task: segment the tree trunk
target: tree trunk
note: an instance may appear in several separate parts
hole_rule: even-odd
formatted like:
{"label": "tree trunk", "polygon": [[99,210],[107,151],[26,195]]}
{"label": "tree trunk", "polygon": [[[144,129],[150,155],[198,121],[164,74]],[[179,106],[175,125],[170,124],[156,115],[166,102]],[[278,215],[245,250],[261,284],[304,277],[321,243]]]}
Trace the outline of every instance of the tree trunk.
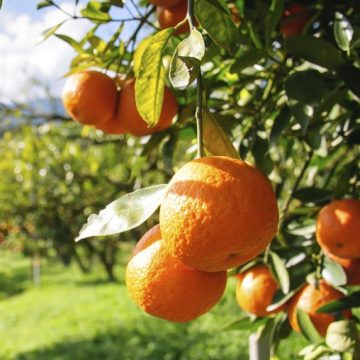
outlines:
{"label": "tree trunk", "polygon": [[36,255],[32,258],[32,277],[34,286],[39,287],[41,286],[41,264],[40,257]]}

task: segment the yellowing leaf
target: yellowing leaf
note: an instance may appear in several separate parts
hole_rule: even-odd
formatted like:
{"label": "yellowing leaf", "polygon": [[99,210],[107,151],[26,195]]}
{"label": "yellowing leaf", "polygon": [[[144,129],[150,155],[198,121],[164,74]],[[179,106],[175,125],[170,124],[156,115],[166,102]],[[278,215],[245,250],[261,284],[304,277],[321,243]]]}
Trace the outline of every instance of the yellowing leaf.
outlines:
{"label": "yellowing leaf", "polygon": [[213,155],[224,156],[235,158],[239,158],[239,155],[228,137],[208,109],[203,109],[203,134],[204,144],[207,151]]}
{"label": "yellowing leaf", "polygon": [[159,32],[150,38],[148,43],[141,58],[141,62],[138,76],[135,85],[135,94],[137,110],[143,119],[150,127],[154,127],[158,122],[160,117],[164,93],[165,81],[166,74],[162,64],[163,51],[174,29],[173,27]]}
{"label": "yellowing leaf", "polygon": [[140,42],[135,51],[133,57],[133,70],[136,78],[138,76],[140,69],[142,56],[148,44],[151,39],[151,37],[146,37],[148,38],[145,38]]}

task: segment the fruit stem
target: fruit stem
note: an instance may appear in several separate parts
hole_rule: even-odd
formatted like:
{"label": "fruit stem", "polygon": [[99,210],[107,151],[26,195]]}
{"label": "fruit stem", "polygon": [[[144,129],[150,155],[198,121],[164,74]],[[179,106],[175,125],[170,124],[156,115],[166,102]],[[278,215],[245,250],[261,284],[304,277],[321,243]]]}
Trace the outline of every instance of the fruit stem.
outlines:
{"label": "fruit stem", "polygon": [[189,26],[191,30],[195,28],[195,23],[194,18],[195,20],[194,4],[194,0],[188,0],[187,4],[187,19],[189,23]]}
{"label": "fruit stem", "polygon": [[[197,77],[197,99],[196,114],[195,114],[197,125],[197,133],[198,153],[198,157],[204,157],[203,132],[203,89],[201,69],[199,65]],[[187,0],[187,19],[191,30],[195,29],[195,21],[194,0]]]}
{"label": "fruit stem", "polygon": [[196,116],[195,114],[197,125],[197,132],[198,152],[198,157],[203,157],[204,155],[203,133],[203,88],[202,79],[201,68],[199,68],[197,78],[197,99]]}

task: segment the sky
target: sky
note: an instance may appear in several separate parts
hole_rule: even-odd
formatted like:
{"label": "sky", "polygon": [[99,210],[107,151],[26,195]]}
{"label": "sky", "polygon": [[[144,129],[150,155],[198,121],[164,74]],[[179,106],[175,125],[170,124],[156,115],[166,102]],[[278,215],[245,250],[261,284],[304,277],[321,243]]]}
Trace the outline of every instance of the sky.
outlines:
{"label": "sky", "polygon": [[[0,12],[0,102],[9,103],[14,101],[19,102],[27,102],[44,96],[44,85],[47,85],[54,96],[59,96],[65,80],[61,77],[69,70],[69,65],[75,53],[70,46],[55,37],[50,38],[44,42],[39,43],[42,33],[65,19],[66,15],[51,6],[40,10],[36,10],[37,0],[3,0],[3,6]],[[80,39],[92,25],[86,20],[72,20],[63,25],[58,33],[69,35],[76,39]],[[73,0],[57,0],[58,4],[63,8],[70,11],[73,9]],[[125,10],[119,9],[121,18],[126,16]],[[35,86],[34,82],[40,83],[42,86]]]}

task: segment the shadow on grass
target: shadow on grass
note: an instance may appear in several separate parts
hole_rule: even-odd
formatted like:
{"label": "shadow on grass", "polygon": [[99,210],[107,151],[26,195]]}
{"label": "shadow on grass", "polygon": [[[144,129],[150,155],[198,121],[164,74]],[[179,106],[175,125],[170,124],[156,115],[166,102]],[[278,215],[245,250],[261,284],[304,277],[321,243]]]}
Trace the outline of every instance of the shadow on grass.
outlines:
{"label": "shadow on grass", "polygon": [[14,270],[10,273],[0,272],[0,300],[9,297],[14,296],[19,294],[25,290],[29,287],[30,279],[30,270],[27,268],[21,268]]}
{"label": "shadow on grass", "polygon": [[76,285],[78,286],[89,287],[105,285],[110,284],[115,284],[120,282],[118,281],[114,282],[109,280],[105,278],[97,278],[95,279],[84,279],[76,281],[75,282]]}
{"label": "shadow on grass", "polygon": [[[187,325],[179,325],[171,331],[159,331],[160,329],[143,328],[130,330],[123,328],[113,332],[99,335],[93,338],[84,340],[64,342],[57,344],[49,348],[45,348],[30,352],[19,354],[14,360],[125,360],[181,360],[190,359],[189,351],[198,353],[191,356],[191,359],[211,359],[206,357],[204,353],[206,349],[206,339],[210,335],[207,333],[189,333]],[[201,349],[196,349],[199,344],[201,344]]]}

